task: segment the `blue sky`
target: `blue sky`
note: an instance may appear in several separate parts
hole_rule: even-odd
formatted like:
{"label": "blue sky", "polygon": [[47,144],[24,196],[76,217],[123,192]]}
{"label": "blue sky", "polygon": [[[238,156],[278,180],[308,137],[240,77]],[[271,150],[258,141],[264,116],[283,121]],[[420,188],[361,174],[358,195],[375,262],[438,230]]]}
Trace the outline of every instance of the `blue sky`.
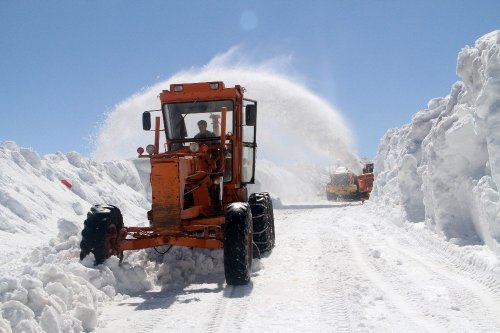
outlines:
{"label": "blue sky", "polygon": [[[408,1],[397,0],[349,1],[326,0],[322,1],[221,0],[187,1],[119,1],[115,0],[87,1],[12,1],[2,0],[0,6],[0,141],[13,140],[21,147],[32,147],[40,154],[74,151],[87,154],[91,151],[88,139],[113,106],[142,88],[159,82],[182,70],[207,64],[212,58],[236,45],[244,46],[257,61],[287,54],[293,57],[292,68],[310,89],[336,107],[346,118],[356,138],[358,151],[361,156],[375,157],[378,141],[388,129],[408,123],[415,112],[425,108],[431,98],[447,95],[453,83],[459,79],[455,73],[457,54],[466,45],[473,45],[476,39],[489,32],[500,28],[500,0],[462,1],[458,0]],[[130,126],[140,126],[135,118]]]}

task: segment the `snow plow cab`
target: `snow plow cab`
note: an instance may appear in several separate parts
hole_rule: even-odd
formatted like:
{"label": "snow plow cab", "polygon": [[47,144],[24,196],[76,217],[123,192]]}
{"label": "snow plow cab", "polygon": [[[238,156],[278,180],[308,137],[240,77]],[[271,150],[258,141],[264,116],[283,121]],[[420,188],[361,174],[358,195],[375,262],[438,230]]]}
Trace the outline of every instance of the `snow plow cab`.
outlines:
{"label": "snow plow cab", "polygon": [[[244,89],[239,85],[226,89],[223,82],[171,84],[170,89],[160,92],[161,109],[147,111],[142,114],[144,130],[152,130],[151,113],[158,112],[159,116],[154,117],[154,144],[138,148],[139,158],[150,159],[151,171],[150,177],[152,192],[151,209],[147,214],[149,227],[124,227],[121,211],[117,207],[109,205],[95,205],[89,212],[82,231],[81,260],[90,253],[94,254],[96,266],[114,254],[123,258],[123,251],[170,245],[224,250],[225,281],[231,285],[247,284],[250,280],[252,258],[272,249],[275,241],[272,202],[268,193],[254,193],[248,197],[246,185],[254,183],[255,169],[257,102],[243,97]],[[160,135],[165,135],[165,141],[160,146]]]}

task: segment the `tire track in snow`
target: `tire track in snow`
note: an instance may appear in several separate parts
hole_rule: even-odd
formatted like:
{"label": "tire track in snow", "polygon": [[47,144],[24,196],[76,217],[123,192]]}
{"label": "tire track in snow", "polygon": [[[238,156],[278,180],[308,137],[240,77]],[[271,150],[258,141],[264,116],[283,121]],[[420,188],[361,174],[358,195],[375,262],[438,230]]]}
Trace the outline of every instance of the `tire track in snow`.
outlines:
{"label": "tire track in snow", "polygon": [[[218,303],[222,300],[222,292],[218,286],[214,287],[210,285],[193,285],[180,289],[174,289],[163,291],[159,290],[151,293],[147,293],[143,296],[138,296],[129,298],[117,303],[110,313],[105,314],[102,321],[113,321],[108,327],[102,327],[96,330],[96,333],[113,333],[117,332],[152,333],[176,332],[180,330],[188,332],[205,332],[209,322],[207,316],[203,315],[200,318],[197,314],[205,313],[207,310],[216,308]],[[203,300],[199,298],[205,296]],[[108,310],[104,307],[104,311]]]}
{"label": "tire track in snow", "polygon": [[[399,227],[389,223],[371,225],[377,233],[388,235],[396,235],[396,237],[388,237],[380,245],[390,252],[399,256],[410,263],[414,274],[418,270],[423,276],[427,276],[427,282],[412,280],[408,282],[413,284],[413,291],[420,292],[424,298],[430,296],[436,299],[433,305],[443,319],[447,320],[457,330],[465,326],[471,331],[500,331],[500,281],[500,277],[494,269],[495,265],[494,261],[483,253],[485,247],[479,246],[459,246],[438,238],[434,233],[418,224],[406,223]],[[442,313],[443,305],[446,313]],[[436,292],[437,288],[442,290]]]}
{"label": "tire track in snow", "polygon": [[[219,332],[225,317],[225,313],[227,305],[227,298],[221,297],[223,298],[219,298],[216,304],[213,308],[213,312],[212,310],[213,315],[211,320],[208,324],[207,331],[209,333],[214,333]],[[231,288],[233,287],[228,287]]]}
{"label": "tire track in snow", "polygon": [[245,326],[248,304],[248,299],[245,295],[251,288],[251,286],[227,286],[217,303],[213,311],[214,315],[208,326],[208,332],[212,333],[221,332],[241,331]]}
{"label": "tire track in snow", "polygon": [[[352,332],[352,325],[345,292],[345,285],[343,281],[343,272],[339,269],[333,274],[326,274],[323,270],[319,280],[318,288],[323,296],[321,299],[320,307],[324,324],[335,332]],[[320,229],[318,233],[320,237],[322,251],[321,258],[321,266],[326,267],[334,267],[339,266],[346,267],[346,265],[339,265],[339,262],[345,263],[345,254],[342,250],[343,246],[332,248],[332,244],[340,244],[339,239],[335,240],[335,236],[331,231]]]}
{"label": "tire track in snow", "polygon": [[340,332],[352,332],[352,326],[350,316],[350,312],[348,309],[344,287],[344,283],[342,277],[341,272],[338,276],[336,281],[333,281],[333,285],[332,294],[334,297],[334,301],[326,303],[322,302],[322,308],[323,312],[328,319],[329,314],[333,314],[333,326],[336,328],[331,331]]}
{"label": "tire track in snow", "polygon": [[437,255],[445,259],[446,264],[456,269],[456,271],[468,273],[473,281],[479,283],[485,288],[489,290],[492,295],[494,295],[494,302],[500,305],[500,276],[488,266],[485,262],[470,255],[466,250],[448,242],[445,242],[437,240],[434,235],[430,236],[421,232],[417,232],[412,228],[407,226],[406,230],[410,232],[415,236],[411,240],[415,242],[419,246],[431,249]]}
{"label": "tire track in snow", "polygon": [[309,272],[310,278],[309,290],[311,302],[309,309],[315,305],[316,309],[312,311],[311,316],[316,318],[317,323],[314,330],[332,332],[351,332],[352,328],[349,309],[345,294],[342,269],[346,265],[340,264],[344,259],[343,246],[335,247],[339,242],[338,236],[329,228],[325,228],[324,212],[328,211],[323,208],[321,210],[309,211],[303,211],[299,213],[307,221],[307,225],[297,224],[298,230],[294,230],[296,234],[301,234],[303,238],[300,242],[300,246],[295,250],[301,253],[305,253],[305,256],[300,256],[302,263],[296,266],[305,272]]}
{"label": "tire track in snow", "polygon": [[[120,306],[124,310],[122,316],[120,316],[121,325],[125,331],[137,333],[151,333],[163,331],[168,324],[168,309],[165,309],[165,305],[172,296],[168,293],[164,294],[158,293],[156,298],[147,300],[148,304],[146,309],[142,309],[140,304],[144,304],[145,300],[140,297],[133,297],[122,302]],[[112,327],[102,327],[96,330],[96,333],[100,333],[117,332],[117,327],[115,322]],[[129,307],[133,304],[138,304],[134,311]],[[103,320],[107,320],[107,315],[104,315]],[[110,320],[116,320],[116,317]]]}
{"label": "tire track in snow", "polygon": [[[433,253],[435,257],[439,256],[440,258],[445,259],[446,266],[455,268],[456,271],[465,272],[471,275],[474,281],[478,282],[495,295],[496,302],[500,304],[500,275],[492,270],[491,263],[485,258],[483,254],[475,254],[480,248],[486,246],[479,246],[479,249],[472,250],[467,246],[462,247],[441,239],[434,233],[427,229],[422,229],[421,223],[416,224],[412,223],[405,223],[396,229],[402,229],[406,233],[400,233],[400,237],[394,240],[401,244],[421,249],[426,249],[425,253]],[[495,260],[497,260],[496,255],[489,253]],[[385,226],[386,229],[392,225],[390,223]],[[378,216],[381,221],[384,217]],[[491,252],[487,248],[486,252]]]}
{"label": "tire track in snow", "polygon": [[407,299],[403,297],[404,293],[404,286],[398,285],[400,286],[386,282],[384,276],[379,273],[366,258],[362,255],[362,251],[356,239],[338,227],[338,232],[346,238],[349,249],[352,254],[352,258],[356,264],[357,268],[364,273],[364,276],[368,279],[379,289],[384,293],[384,299],[388,298],[393,305],[395,310],[399,312],[408,320],[412,322],[412,327],[418,332],[444,332],[448,330],[440,324],[432,320],[431,316],[419,315],[422,311],[418,311],[411,303],[418,303],[417,299]]}
{"label": "tire track in snow", "polygon": [[[388,245],[396,251],[405,255],[405,258],[412,260],[425,269],[431,272],[435,278],[440,280],[441,284],[447,289],[454,303],[459,306],[453,305],[453,309],[460,312],[460,317],[470,317],[470,314],[476,314],[468,320],[475,325],[474,330],[487,332],[500,331],[500,311],[498,289],[493,292],[490,289],[491,284],[486,283],[486,287],[482,282],[482,278],[477,278],[474,273],[469,277],[463,274],[464,272],[460,265],[457,267],[456,262],[447,257],[439,261],[439,265],[435,263],[435,259],[428,254],[418,255],[413,252],[409,251],[390,240]],[[484,292],[486,288],[489,292]],[[490,315],[484,315],[485,312]],[[469,275],[469,272],[464,273]]]}

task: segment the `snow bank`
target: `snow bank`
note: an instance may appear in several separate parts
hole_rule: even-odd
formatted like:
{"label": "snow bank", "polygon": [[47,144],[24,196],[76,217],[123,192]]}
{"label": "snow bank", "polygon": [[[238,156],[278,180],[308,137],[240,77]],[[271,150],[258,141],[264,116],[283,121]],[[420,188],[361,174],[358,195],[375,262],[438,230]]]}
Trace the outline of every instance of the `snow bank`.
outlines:
{"label": "snow bank", "polygon": [[89,332],[94,330],[99,323],[98,318],[99,308],[107,301],[123,299],[131,295],[143,292],[150,289],[156,284],[166,288],[179,287],[196,280],[198,276],[223,272],[222,250],[192,250],[185,248],[175,248],[169,255],[161,256],[152,251],[141,251],[126,253],[124,262],[120,265],[117,257],[109,258],[104,264],[94,267],[92,255],[79,262],[79,247],[82,221],[59,219],[58,224],[58,235],[47,244],[38,248],[22,259],[23,265],[19,273],[3,271],[0,280],[0,332]]}
{"label": "snow bank", "polygon": [[[97,305],[123,289],[122,276],[133,275],[123,267],[114,271],[121,272],[115,276],[113,267],[96,269],[83,266],[79,261],[80,232],[87,212],[92,205],[98,203],[112,203],[122,208],[125,218],[129,224],[143,223],[150,204],[146,198],[148,188],[144,186],[141,174],[142,161],[117,161],[100,164],[84,158],[76,152],[52,154],[41,156],[31,149],[18,147],[14,142],[1,142],[0,147],[0,237],[0,326],[0,332],[70,332],[91,331],[97,324]],[[144,289],[144,284],[132,284]],[[32,252],[33,247],[44,244]],[[145,280],[140,276],[134,280]],[[132,274],[138,275],[136,268]]]}
{"label": "snow bank", "polygon": [[459,244],[485,243],[500,255],[500,202],[499,198],[500,174],[500,31],[494,31],[477,40],[474,47],[465,46],[458,56],[457,72],[463,81],[454,84],[448,97],[432,99],[428,104],[428,108],[415,114],[411,123],[400,128],[389,130],[381,140],[375,164],[376,181],[373,195],[379,204],[399,209],[404,219],[413,222],[424,221],[431,228],[448,239]]}
{"label": "snow bank", "polygon": [[92,204],[108,203],[123,207],[124,216],[132,221],[144,220],[145,212],[151,206],[146,198],[148,190],[135,165],[143,162],[120,161],[108,162],[100,164],[85,158],[75,152],[49,154],[41,157],[33,149],[19,147],[13,142],[0,142],[0,149],[0,227],[0,239],[4,245],[15,234],[21,234],[39,238],[46,238],[55,235],[56,221],[61,218],[73,218],[82,220]]}
{"label": "snow bank", "polygon": [[28,250],[47,241],[57,233],[57,222],[60,218],[83,221],[92,205],[100,203],[114,204],[121,208],[127,225],[135,225],[146,222],[146,211],[150,209],[150,204],[147,198],[150,190],[149,179],[144,176],[144,161],[127,160],[101,163],[97,163],[86,158],[75,152],[49,154],[41,157],[32,149],[19,147],[13,142],[0,142],[0,249],[2,253],[0,265],[8,263],[11,270],[20,264],[17,259]]}

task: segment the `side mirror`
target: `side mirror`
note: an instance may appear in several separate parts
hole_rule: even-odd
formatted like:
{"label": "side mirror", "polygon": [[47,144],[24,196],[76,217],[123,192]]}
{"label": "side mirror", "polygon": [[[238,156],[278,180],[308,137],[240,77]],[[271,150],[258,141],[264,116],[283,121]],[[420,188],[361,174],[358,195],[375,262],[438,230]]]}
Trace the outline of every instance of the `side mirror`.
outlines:
{"label": "side mirror", "polygon": [[145,130],[147,131],[151,129],[151,116],[150,112],[146,111],[144,113],[143,111],[142,118],[143,130]]}
{"label": "side mirror", "polygon": [[246,119],[245,119],[247,127],[248,126],[256,126],[257,108],[256,104],[250,104],[245,106],[245,115]]}

